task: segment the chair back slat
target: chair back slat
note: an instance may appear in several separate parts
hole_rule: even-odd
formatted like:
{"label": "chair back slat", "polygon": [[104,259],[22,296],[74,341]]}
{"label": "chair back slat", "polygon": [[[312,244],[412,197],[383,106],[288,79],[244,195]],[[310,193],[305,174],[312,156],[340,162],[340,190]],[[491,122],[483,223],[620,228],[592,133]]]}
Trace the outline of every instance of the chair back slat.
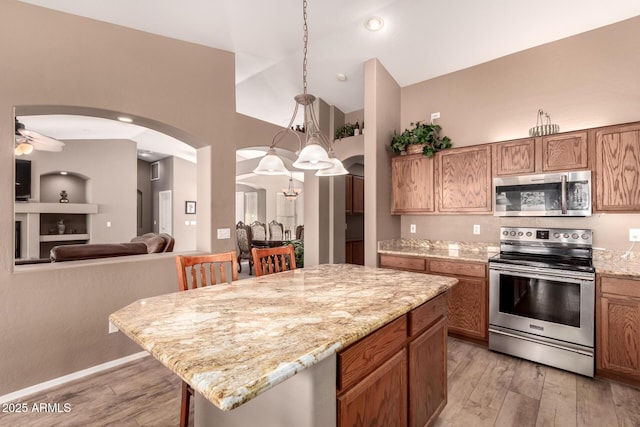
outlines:
{"label": "chair back slat", "polygon": [[261,276],[289,270],[296,270],[295,254],[293,245],[287,245],[287,246],[268,248],[253,248],[252,253],[256,276]]}
{"label": "chair back slat", "polygon": [[[220,283],[227,283],[227,279],[230,275],[232,281],[238,280],[238,263],[235,250],[230,252],[206,255],[184,256],[176,256],[176,268],[178,276],[179,290],[184,291],[210,285],[218,284],[216,272],[220,274]],[[228,273],[230,267],[231,274]]]}

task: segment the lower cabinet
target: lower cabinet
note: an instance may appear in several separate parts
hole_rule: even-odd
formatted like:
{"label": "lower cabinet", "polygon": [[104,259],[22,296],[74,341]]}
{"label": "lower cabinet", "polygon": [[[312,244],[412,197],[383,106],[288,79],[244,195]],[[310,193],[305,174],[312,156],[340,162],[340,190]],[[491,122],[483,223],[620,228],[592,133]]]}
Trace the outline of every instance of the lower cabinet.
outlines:
{"label": "lower cabinet", "polygon": [[596,367],[597,375],[611,378],[640,387],[640,280],[626,277],[599,275],[597,279],[596,312],[596,341],[597,357]]}
{"label": "lower cabinet", "polygon": [[345,263],[352,264],[360,265],[364,265],[364,240],[357,240],[355,241],[350,241],[346,242],[345,247]]}
{"label": "lower cabinet", "polygon": [[436,259],[410,256],[401,256],[380,254],[380,267],[420,272],[458,278],[458,283],[449,291],[448,310],[448,331],[455,336],[484,344],[488,344],[488,283],[487,264],[483,262],[478,262]]}
{"label": "lower cabinet", "polygon": [[447,402],[446,366],[447,304],[447,293],[440,295],[383,327],[338,353],[337,410],[337,426],[422,427],[432,425]]}

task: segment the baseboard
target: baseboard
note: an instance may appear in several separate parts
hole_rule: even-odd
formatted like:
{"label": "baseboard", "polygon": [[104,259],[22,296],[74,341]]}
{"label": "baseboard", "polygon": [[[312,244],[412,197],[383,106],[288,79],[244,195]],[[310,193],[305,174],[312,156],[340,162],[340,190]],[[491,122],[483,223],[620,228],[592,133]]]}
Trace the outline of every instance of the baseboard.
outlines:
{"label": "baseboard", "polygon": [[60,377],[41,383],[32,386],[7,394],[0,396],[0,403],[11,402],[29,395],[82,378],[106,370],[149,356],[149,352],[144,351],[98,365]]}

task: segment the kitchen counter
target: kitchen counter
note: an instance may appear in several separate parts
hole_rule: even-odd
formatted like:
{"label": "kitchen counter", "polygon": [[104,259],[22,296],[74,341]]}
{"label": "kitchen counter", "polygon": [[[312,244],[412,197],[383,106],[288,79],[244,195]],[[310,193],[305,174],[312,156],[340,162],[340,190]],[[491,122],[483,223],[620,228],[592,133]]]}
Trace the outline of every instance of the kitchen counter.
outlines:
{"label": "kitchen counter", "polygon": [[[392,239],[378,242],[378,254],[414,256],[419,257],[482,262],[488,262],[489,258],[499,252],[499,244],[439,241],[423,239]],[[597,273],[603,274],[633,276],[640,277],[640,252],[629,252],[598,249],[593,249],[593,264]],[[450,249],[455,247],[459,249]]]}
{"label": "kitchen counter", "polygon": [[111,314],[109,320],[120,330],[184,380],[216,407],[226,411],[239,406],[296,374],[332,356],[345,347],[452,287],[458,281],[452,278],[344,264],[314,266],[271,275],[240,280],[230,285],[221,285],[154,297],[138,301]]}
{"label": "kitchen counter", "polygon": [[420,239],[393,239],[378,242],[378,254],[414,256],[421,257],[460,260],[476,262],[487,262],[489,257],[493,256],[499,252],[499,246],[495,244],[485,243],[455,242]]}

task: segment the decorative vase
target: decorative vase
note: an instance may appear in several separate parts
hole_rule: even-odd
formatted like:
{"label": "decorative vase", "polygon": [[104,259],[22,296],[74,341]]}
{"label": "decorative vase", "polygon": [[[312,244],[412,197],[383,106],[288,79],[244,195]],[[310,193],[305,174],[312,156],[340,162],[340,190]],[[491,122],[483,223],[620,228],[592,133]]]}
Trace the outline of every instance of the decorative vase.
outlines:
{"label": "decorative vase", "polygon": [[65,233],[66,225],[65,225],[63,220],[59,220],[57,224],[58,234],[60,234],[60,235]]}

